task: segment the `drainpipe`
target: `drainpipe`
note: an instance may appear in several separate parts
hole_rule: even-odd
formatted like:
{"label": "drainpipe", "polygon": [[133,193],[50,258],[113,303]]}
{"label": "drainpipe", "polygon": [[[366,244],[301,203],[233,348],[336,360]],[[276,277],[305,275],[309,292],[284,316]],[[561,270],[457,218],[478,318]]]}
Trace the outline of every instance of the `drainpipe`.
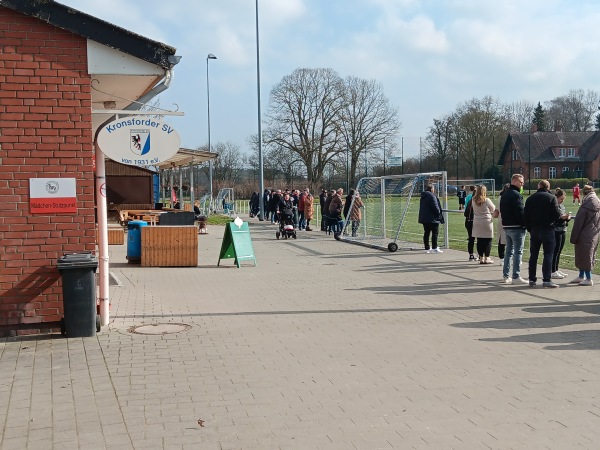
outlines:
{"label": "drainpipe", "polygon": [[[106,187],[106,180],[104,155],[97,144],[95,146],[96,171],[95,180],[96,197],[97,201],[98,239],[99,264],[98,271],[100,312],[101,326],[107,326],[109,322],[109,309],[110,305],[109,288],[109,266],[108,243],[107,218]],[[138,99],[138,101],[129,105],[122,109],[135,111],[140,109],[144,104],[167,89],[170,85],[173,75],[173,70],[168,68],[162,83],[152,89],[147,93]],[[107,123],[114,120],[115,115],[101,125],[98,129],[99,130]],[[173,57],[178,58],[175,64],[178,62],[180,57]],[[96,143],[97,134],[94,140]]]}

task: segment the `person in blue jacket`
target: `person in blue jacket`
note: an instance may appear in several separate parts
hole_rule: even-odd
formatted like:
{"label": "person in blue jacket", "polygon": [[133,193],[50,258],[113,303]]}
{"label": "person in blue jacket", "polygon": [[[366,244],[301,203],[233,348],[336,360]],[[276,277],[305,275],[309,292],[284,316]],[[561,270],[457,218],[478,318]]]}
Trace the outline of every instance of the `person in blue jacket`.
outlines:
{"label": "person in blue jacket", "polygon": [[[439,225],[444,223],[444,219],[441,206],[439,199],[435,194],[435,187],[431,184],[427,184],[424,191],[421,193],[419,215],[418,222],[423,225],[424,232],[423,239],[425,249],[427,253],[444,253],[438,246]],[[431,234],[431,248],[428,242]]]}

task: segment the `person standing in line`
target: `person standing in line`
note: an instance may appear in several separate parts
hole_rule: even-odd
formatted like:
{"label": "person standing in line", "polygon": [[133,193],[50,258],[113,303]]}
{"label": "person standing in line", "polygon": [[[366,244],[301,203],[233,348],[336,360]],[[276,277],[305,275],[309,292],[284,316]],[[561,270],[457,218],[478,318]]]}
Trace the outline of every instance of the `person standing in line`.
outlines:
{"label": "person standing in line", "polygon": [[[506,243],[505,256],[503,266],[503,279],[506,284],[517,283],[527,284],[527,280],[523,279],[520,274],[526,231],[524,217],[524,205],[522,193],[524,182],[524,177],[520,174],[513,174],[511,178],[511,185],[500,198],[499,207],[503,230],[506,238]],[[512,263],[512,278],[510,271],[511,261]]]}
{"label": "person standing in line", "polygon": [[342,231],[341,228],[342,214],[344,206],[343,192],[343,188],[338,188],[337,191],[333,191],[333,195],[328,208],[330,220],[330,224],[335,224],[333,228],[334,233],[339,233]]}
{"label": "person standing in line", "polygon": [[350,207],[355,191],[354,189],[350,189],[348,194],[346,197],[343,210],[343,215],[344,219],[347,219]]}
{"label": "person standing in line", "polygon": [[314,207],[313,205],[314,199],[308,188],[304,192],[304,210],[305,230],[309,232],[313,230],[310,227],[310,222],[313,218],[314,211]]}
{"label": "person standing in line", "polygon": [[299,195],[299,191],[297,190],[292,190],[290,193],[290,199],[292,200],[293,210],[293,218],[294,226],[297,230],[299,227],[299,216],[298,211]]}
{"label": "person standing in line", "polygon": [[471,185],[469,188],[469,193],[465,199],[465,212],[463,213],[465,217],[465,227],[467,231],[468,235],[468,245],[469,261],[476,261],[479,259],[474,256],[475,237],[474,239],[472,235],[473,221],[473,217],[472,204],[470,208],[469,205],[475,191],[475,186]]}
{"label": "person standing in line", "polygon": [[553,253],[556,245],[555,236],[554,223],[560,218],[561,214],[557,199],[553,194],[549,192],[550,184],[547,180],[540,180],[537,191],[529,197],[525,203],[524,216],[526,227],[530,234],[529,284],[530,287],[534,287],[537,281],[536,270],[540,247],[543,251],[542,273],[543,281],[542,285],[546,288],[557,288],[560,286],[551,281]]}
{"label": "person standing in line", "polygon": [[[498,242],[497,246],[498,250],[498,257],[503,260],[505,256],[506,240],[506,236],[502,225],[502,221],[501,214],[499,210],[499,203],[498,206],[494,212],[494,218],[497,218],[498,228]],[[510,188],[510,184],[506,183],[503,187],[498,196],[500,196]]]}
{"label": "person standing in line", "polygon": [[271,216],[271,224],[278,223],[279,218],[277,216],[277,209],[280,202],[282,198],[281,190],[276,190],[278,191],[273,190],[271,197],[269,201],[268,209]]}
{"label": "person standing in line", "polygon": [[271,191],[267,189],[266,188],[263,194],[263,206],[265,215],[264,219],[269,221],[269,204],[271,196]]}
{"label": "person standing in line", "polygon": [[564,246],[566,230],[571,217],[570,213],[567,213],[564,205],[564,201],[566,196],[565,192],[561,189],[557,187],[555,194],[561,213],[561,217],[554,223],[555,235],[555,249],[553,254],[551,279],[564,279],[567,275],[559,270],[560,255]]}
{"label": "person standing in line", "polygon": [[325,205],[328,194],[326,189],[322,189],[320,194],[319,197],[321,216],[321,231],[326,231],[326,220],[327,212],[325,208]]}
{"label": "person standing in line", "polygon": [[[435,187],[431,184],[427,184],[424,191],[421,194],[418,222],[423,226],[424,231],[423,240],[426,253],[444,253],[438,246],[439,225],[444,222],[440,200],[435,194]],[[431,234],[431,248],[428,242]]]}
{"label": "person standing in line", "polygon": [[574,205],[577,200],[577,205],[580,206],[580,188],[579,183],[576,183],[574,187],[572,188],[573,202]]}
{"label": "person standing in line", "polygon": [[349,213],[352,202],[353,196],[354,198],[355,191],[354,189],[350,189],[348,195],[347,195],[344,203],[343,214],[343,218],[346,222],[346,228],[342,231],[344,231],[344,234],[348,234],[347,229],[348,224],[350,224]]}
{"label": "person standing in line", "polygon": [[305,230],[306,226],[305,213],[304,215],[306,189],[305,189],[299,194],[298,201],[298,207],[299,225],[299,229],[300,231]]}
{"label": "person standing in line", "polygon": [[336,192],[335,190],[331,189],[327,195],[325,199],[323,210],[323,217],[325,221],[325,226],[324,231],[328,232],[327,231],[329,227],[330,218],[330,214],[329,210],[331,202]]}
{"label": "person standing in line", "polygon": [[459,205],[459,210],[463,210],[465,207],[465,201],[467,194],[464,185],[457,190],[457,194]]}
{"label": "person standing in line", "polygon": [[592,186],[585,185],[583,189],[584,198],[576,215],[570,237],[570,243],[574,244],[575,254],[575,265],[579,270],[579,276],[570,282],[576,283],[582,286],[593,286],[592,271],[595,260],[595,256],[599,241],[600,225],[600,200],[597,196]]}
{"label": "person standing in line", "polygon": [[256,216],[257,214],[258,216],[259,202],[259,194],[255,191],[254,191],[251,196],[249,203],[249,215],[251,218]]}
{"label": "person standing in line", "polygon": [[490,258],[493,236],[493,215],[496,208],[492,201],[487,196],[487,188],[483,185],[478,185],[475,194],[471,200],[473,213],[473,223],[472,236],[477,239],[477,252],[479,256],[479,260],[480,264],[492,264],[493,260]]}
{"label": "person standing in line", "polygon": [[352,223],[352,237],[357,237],[357,233],[360,223],[362,217],[362,213],[361,211],[364,205],[361,199],[358,190],[353,195],[353,201],[352,206],[349,212],[349,219]]}

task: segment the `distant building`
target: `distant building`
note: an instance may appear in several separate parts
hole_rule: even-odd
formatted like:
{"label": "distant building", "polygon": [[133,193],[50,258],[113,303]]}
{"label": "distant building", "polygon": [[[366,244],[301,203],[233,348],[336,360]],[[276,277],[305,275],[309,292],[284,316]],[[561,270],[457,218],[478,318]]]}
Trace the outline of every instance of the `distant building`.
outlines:
{"label": "distant building", "polygon": [[536,131],[535,127],[531,132],[516,132],[508,134],[498,163],[503,169],[503,178],[506,183],[513,173],[522,173],[526,179],[587,178],[594,180],[600,178],[600,132],[587,131],[577,132],[563,132],[559,123],[556,123],[553,131]]}

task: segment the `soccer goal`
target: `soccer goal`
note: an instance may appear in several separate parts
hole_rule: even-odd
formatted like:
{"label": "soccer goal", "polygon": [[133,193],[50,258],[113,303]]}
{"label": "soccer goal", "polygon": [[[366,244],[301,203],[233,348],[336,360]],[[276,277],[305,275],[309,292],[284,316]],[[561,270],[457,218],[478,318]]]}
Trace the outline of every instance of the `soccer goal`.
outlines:
{"label": "soccer goal", "polygon": [[206,194],[205,194],[198,200],[200,204],[199,207],[201,215],[208,216],[210,213],[210,194],[208,193]]}
{"label": "soccer goal", "polygon": [[214,208],[216,212],[224,214],[231,214],[235,213],[235,208],[234,193],[233,188],[221,188],[218,192]]}
{"label": "soccer goal", "polygon": [[[360,209],[361,213],[360,221],[350,221],[351,213],[344,219],[343,232],[336,235],[336,239],[389,251],[423,249],[423,229],[418,220],[421,193],[427,184],[433,184],[441,203],[445,220],[444,224],[440,225],[439,240],[440,246],[448,248],[447,191],[447,185],[446,172],[424,173],[361,178],[356,189],[359,193],[363,205]],[[354,205],[357,201],[355,196],[348,211],[353,212]]]}
{"label": "soccer goal", "polygon": [[448,195],[455,196],[457,191],[461,186],[465,186],[467,193],[469,192],[468,187],[472,185],[482,185],[486,186],[488,196],[496,197],[496,184],[495,179],[491,178],[492,179],[482,179],[460,180],[448,180]]}

